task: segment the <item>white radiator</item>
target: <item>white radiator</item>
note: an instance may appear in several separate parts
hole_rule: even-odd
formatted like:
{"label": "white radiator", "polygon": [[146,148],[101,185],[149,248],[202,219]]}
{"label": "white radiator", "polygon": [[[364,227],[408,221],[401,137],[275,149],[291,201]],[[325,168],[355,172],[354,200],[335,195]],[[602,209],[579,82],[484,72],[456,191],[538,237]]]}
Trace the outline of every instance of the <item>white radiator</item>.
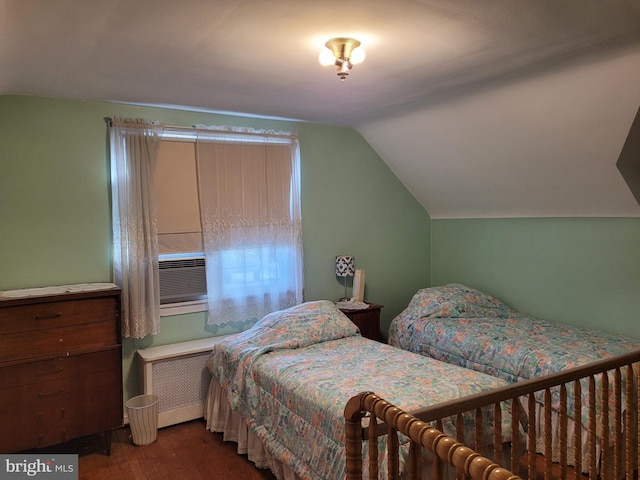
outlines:
{"label": "white radiator", "polygon": [[210,338],[137,350],[138,355],[140,387],[143,393],[156,395],[159,399],[159,408],[158,427],[163,427],[190,420],[203,417],[205,400],[210,380],[210,374],[207,368],[207,361],[213,346],[227,336],[220,336]]}

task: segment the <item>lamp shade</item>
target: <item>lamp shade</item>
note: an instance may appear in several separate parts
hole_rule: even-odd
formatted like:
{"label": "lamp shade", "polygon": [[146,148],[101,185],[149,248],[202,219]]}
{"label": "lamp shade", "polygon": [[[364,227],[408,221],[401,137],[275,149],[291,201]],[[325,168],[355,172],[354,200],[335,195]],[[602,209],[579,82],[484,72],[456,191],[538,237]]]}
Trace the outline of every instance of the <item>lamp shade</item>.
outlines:
{"label": "lamp shade", "polygon": [[354,276],[355,272],[355,258],[352,256],[338,255],[340,256],[336,256],[336,276],[343,277]]}

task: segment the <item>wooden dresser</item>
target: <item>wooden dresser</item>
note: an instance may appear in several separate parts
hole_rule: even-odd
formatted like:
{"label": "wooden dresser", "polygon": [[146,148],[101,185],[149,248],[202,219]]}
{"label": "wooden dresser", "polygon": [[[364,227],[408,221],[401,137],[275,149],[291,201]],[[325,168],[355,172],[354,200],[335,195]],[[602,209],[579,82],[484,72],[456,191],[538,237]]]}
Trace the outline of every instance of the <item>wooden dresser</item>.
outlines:
{"label": "wooden dresser", "polygon": [[104,432],[106,454],[110,453],[112,429],[122,426],[122,366],[120,324],[120,290],[115,287],[105,289],[101,283],[101,289],[93,289],[89,286],[60,293],[54,289],[29,289],[37,293],[24,296],[4,296],[0,291],[0,453],[8,453],[54,445],[82,436]]}

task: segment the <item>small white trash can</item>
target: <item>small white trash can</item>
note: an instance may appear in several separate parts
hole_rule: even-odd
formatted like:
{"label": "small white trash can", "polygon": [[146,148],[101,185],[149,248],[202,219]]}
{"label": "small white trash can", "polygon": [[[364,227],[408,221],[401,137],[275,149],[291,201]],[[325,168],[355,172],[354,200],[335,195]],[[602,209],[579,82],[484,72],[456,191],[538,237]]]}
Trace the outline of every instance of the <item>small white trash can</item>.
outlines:
{"label": "small white trash can", "polygon": [[128,412],[130,426],[134,444],[139,445],[146,445],[155,442],[157,437],[158,415],[158,408],[159,400],[157,396],[153,395],[139,395],[128,400],[125,404]]}

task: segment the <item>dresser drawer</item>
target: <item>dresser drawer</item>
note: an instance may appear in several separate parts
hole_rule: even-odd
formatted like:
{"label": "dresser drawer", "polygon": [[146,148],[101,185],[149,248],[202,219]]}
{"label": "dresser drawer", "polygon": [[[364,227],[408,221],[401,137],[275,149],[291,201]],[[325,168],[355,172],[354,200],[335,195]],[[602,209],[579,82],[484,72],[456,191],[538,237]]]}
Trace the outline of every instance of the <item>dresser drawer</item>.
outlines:
{"label": "dresser drawer", "polygon": [[117,316],[117,303],[115,297],[105,297],[103,298],[92,298],[76,300],[65,300],[10,306],[0,309],[0,335],[22,332],[31,332],[54,328],[106,321],[113,321]]}
{"label": "dresser drawer", "polygon": [[45,405],[60,405],[70,409],[76,407],[83,409],[92,402],[100,404],[103,400],[98,393],[104,390],[120,390],[120,373],[112,369],[74,378],[70,377],[36,383],[31,383],[15,386],[0,390],[0,424],[3,420],[1,416],[5,414],[5,410],[14,409],[20,407],[29,407],[33,409],[41,408]]}
{"label": "dresser drawer", "polygon": [[0,431],[0,453],[13,452],[63,443],[75,438],[118,428],[122,425],[122,409],[118,406],[90,413],[82,412],[77,416],[69,418],[57,418],[48,422],[40,423],[34,426],[30,424],[18,424],[13,431]]}
{"label": "dresser drawer", "polygon": [[74,378],[70,377],[46,382],[4,389],[0,393],[0,453],[40,447],[64,442],[77,437],[121,427],[122,423],[122,400],[121,377],[115,371],[105,371]]}
{"label": "dresser drawer", "polygon": [[81,355],[66,356],[49,360],[33,361],[0,368],[0,396],[3,389],[14,386],[43,382],[93,373],[108,369],[116,369],[120,368],[121,348],[118,344],[109,347],[103,351]]}
{"label": "dresser drawer", "polygon": [[11,452],[57,444],[77,437],[121,427],[122,423],[122,400],[121,347],[117,345],[107,350],[50,361],[40,361],[0,368],[0,381],[5,388],[0,388],[0,453]]}
{"label": "dresser drawer", "polygon": [[38,383],[49,380],[54,380],[77,375],[77,355],[70,357],[63,357],[50,360],[38,361],[0,368],[0,395],[2,390],[9,387],[32,383]]}
{"label": "dresser drawer", "polygon": [[[8,433],[23,429],[38,431],[53,423],[70,425],[77,417],[91,417],[99,415],[106,410],[119,409],[122,417],[121,401],[121,390],[113,386],[112,382],[105,382],[101,384],[93,383],[94,388],[81,387],[75,391],[62,392],[58,395],[47,397],[45,402],[38,399],[34,403],[15,404],[11,407],[0,410],[0,433]],[[112,423],[110,427],[119,426],[121,419],[120,417],[116,423]],[[99,379],[104,380],[104,374]]]}
{"label": "dresser drawer", "polygon": [[0,362],[5,362],[51,356],[66,356],[73,353],[118,344],[117,324],[112,320],[50,329],[39,332],[23,332],[0,335]]}
{"label": "dresser drawer", "polygon": [[[75,402],[83,409],[92,404],[102,404],[102,399],[98,392],[107,391],[121,392],[121,347],[117,345],[107,350],[50,361],[39,361],[0,368],[0,416],[4,415],[4,409],[11,409],[42,404],[70,405]],[[0,420],[0,428],[4,421]]]}

